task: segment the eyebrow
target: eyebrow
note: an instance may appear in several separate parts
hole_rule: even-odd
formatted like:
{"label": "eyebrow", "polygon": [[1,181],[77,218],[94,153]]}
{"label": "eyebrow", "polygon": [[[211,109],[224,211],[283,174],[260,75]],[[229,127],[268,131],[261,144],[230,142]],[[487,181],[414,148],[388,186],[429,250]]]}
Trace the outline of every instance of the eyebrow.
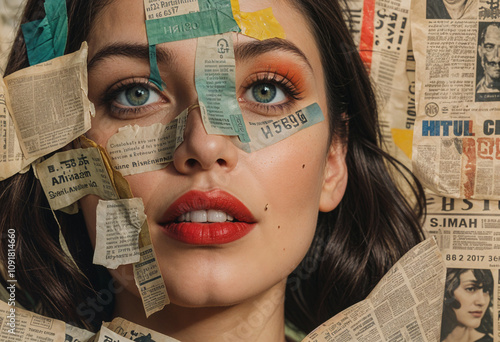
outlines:
{"label": "eyebrow", "polygon": [[302,59],[305,64],[311,69],[312,69],[308,59],[302,51],[296,45],[289,41],[284,39],[274,38],[263,40],[262,41],[254,40],[248,42],[240,43],[235,44],[234,50],[235,52],[235,58],[241,60],[258,57],[258,56],[271,51],[281,51],[291,53]]}
{"label": "eyebrow", "polygon": [[[281,51],[291,53],[300,58],[311,70],[312,68],[305,54],[294,44],[287,40],[275,38],[259,41],[252,41],[240,43],[236,43],[234,47],[235,58],[239,60],[243,60],[257,57],[268,52],[275,51]],[[89,71],[105,59],[117,56],[149,60],[149,47],[147,44],[125,43],[115,43],[106,46],[97,52],[88,63],[87,67]],[[171,51],[163,47],[157,46],[157,62],[164,63],[174,60],[174,55]]]}
{"label": "eyebrow", "polygon": [[[142,59],[148,61],[149,59],[149,47],[147,44],[125,43],[114,43],[106,46],[97,52],[88,63],[87,67],[89,71],[105,59],[117,56],[129,57],[130,58]],[[165,63],[173,59],[173,54],[167,49],[157,46],[156,53],[157,61],[161,63]]]}

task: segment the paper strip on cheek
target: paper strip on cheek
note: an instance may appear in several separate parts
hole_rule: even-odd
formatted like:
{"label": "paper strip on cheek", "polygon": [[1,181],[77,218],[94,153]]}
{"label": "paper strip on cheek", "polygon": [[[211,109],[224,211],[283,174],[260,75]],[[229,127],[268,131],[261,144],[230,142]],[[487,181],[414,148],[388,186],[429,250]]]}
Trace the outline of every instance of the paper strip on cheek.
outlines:
{"label": "paper strip on cheek", "polygon": [[102,265],[108,268],[115,269],[121,265],[134,263],[140,261],[139,250],[139,232],[146,219],[142,199],[138,198],[125,199],[106,201],[100,200],[96,210],[96,244],[94,254],[93,263]]}
{"label": "paper strip on cheek", "polygon": [[[186,4],[181,4],[173,6],[169,5],[167,1],[151,0],[144,0],[146,12],[146,27],[149,45],[153,45],[168,42],[200,37],[218,34],[226,32],[240,32],[238,25],[233,17],[230,0],[198,0],[190,1]],[[196,12],[191,12],[193,8]]]}
{"label": "paper strip on cheek", "polygon": [[273,119],[257,122],[248,122],[247,127],[251,142],[247,144],[236,142],[236,145],[247,152],[253,152],[278,142],[300,131],[324,120],[323,114],[318,104],[314,103],[294,113],[278,119]]}
{"label": "paper strip on cheek", "polygon": [[29,165],[29,164],[37,158],[33,158],[26,160],[23,155],[21,149],[14,125],[6,104],[6,99],[7,95],[5,85],[1,76],[0,77],[0,181],[5,179],[19,172]]}
{"label": "paper strip on cheek", "polygon": [[118,171],[124,176],[161,169],[173,160],[173,154],[176,148],[182,141],[188,113],[187,108],[170,123],[166,125],[158,123],[147,127],[133,126],[128,125],[122,128],[108,140],[106,149],[109,155],[114,169]]}
{"label": "paper strip on cheek", "polygon": [[235,59],[234,54],[232,33],[227,34],[198,38],[195,67],[195,80],[203,123],[208,134],[229,135],[237,135],[242,142],[248,142],[250,141],[236,96],[235,75]]}
{"label": "paper strip on cheek", "polygon": [[[145,312],[147,317],[156,312],[162,310],[165,305],[170,303],[163,278],[159,267],[152,243],[150,241],[146,244],[142,242],[143,245],[140,249],[140,262],[133,264],[134,275],[135,281],[140,293]],[[149,229],[146,222],[142,229],[148,231],[148,239],[149,237]]]}
{"label": "paper strip on cheek", "polygon": [[[145,312],[147,317],[156,312],[162,310],[165,305],[169,304],[169,300],[164,281],[155,254],[153,245],[150,236],[147,220],[142,225],[139,237],[140,259],[138,263],[133,264],[134,275],[135,281],[140,293]],[[114,186],[117,190],[119,197],[123,199],[128,198],[134,198],[129,184],[119,171],[111,169],[110,160],[104,149],[93,141],[82,136],[80,139],[82,146],[89,146],[97,148],[102,154],[102,158],[109,167]]]}
{"label": "paper strip on cheek", "polygon": [[8,91],[7,106],[13,118],[20,144],[25,158],[37,158],[63,147],[90,129],[91,104],[88,99],[87,78],[87,46],[84,41],[80,50],[74,53],[53,59],[47,62],[22,69],[8,76],[4,79]]}
{"label": "paper strip on cheek", "polygon": [[94,148],[88,148],[86,149],[76,149],[57,153],[53,156],[35,166],[44,192],[53,211],[69,206],[84,196],[89,194],[93,194],[105,199],[118,199],[118,195],[115,191],[98,149]]}

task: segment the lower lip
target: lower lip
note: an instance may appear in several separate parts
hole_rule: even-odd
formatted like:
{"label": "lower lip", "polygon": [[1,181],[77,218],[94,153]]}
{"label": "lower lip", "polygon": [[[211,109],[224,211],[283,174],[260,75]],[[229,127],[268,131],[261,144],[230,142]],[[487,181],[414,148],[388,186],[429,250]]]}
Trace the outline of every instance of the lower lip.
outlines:
{"label": "lower lip", "polygon": [[471,312],[471,315],[476,318],[481,318],[482,316],[482,312]]}
{"label": "lower lip", "polygon": [[237,240],[248,234],[252,230],[256,223],[236,222],[204,223],[186,222],[172,222],[163,227],[163,232],[171,238],[184,243],[196,245],[216,245],[229,243]]}

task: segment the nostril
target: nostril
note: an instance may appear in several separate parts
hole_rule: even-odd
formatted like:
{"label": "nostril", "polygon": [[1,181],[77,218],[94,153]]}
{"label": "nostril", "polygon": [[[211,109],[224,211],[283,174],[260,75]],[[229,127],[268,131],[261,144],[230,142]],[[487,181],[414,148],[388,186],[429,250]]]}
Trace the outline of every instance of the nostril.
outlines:
{"label": "nostril", "polygon": [[223,159],[219,158],[218,160],[217,158],[217,162],[220,166],[224,166],[223,167],[227,165],[227,162]]}
{"label": "nostril", "polygon": [[189,158],[186,162],[186,164],[189,168],[193,168],[196,165],[197,161],[195,159],[191,158],[190,160]]}

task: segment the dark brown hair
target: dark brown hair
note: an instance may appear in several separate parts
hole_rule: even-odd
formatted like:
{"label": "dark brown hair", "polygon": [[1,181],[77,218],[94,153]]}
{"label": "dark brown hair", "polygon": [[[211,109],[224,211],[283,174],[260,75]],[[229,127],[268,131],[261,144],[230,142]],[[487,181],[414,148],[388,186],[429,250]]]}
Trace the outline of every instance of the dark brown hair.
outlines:
{"label": "dark brown hair", "polygon": [[[287,319],[303,331],[311,330],[338,312],[364,298],[386,272],[404,253],[422,239],[420,225],[425,205],[422,187],[406,169],[379,147],[380,135],[375,101],[371,83],[354,44],[344,23],[343,13],[344,3],[328,0],[289,0],[297,6],[308,20],[322,57],[327,89],[331,137],[347,144],[348,185],[345,195],[339,206],[331,213],[320,213],[316,235],[308,253],[301,264],[289,277],[285,306]],[[97,268],[91,264],[90,246],[82,217],[58,214],[71,250],[81,269],[87,278],[76,270],[60,248],[57,236],[58,230],[38,181],[29,172],[0,182],[2,249],[7,251],[6,230],[16,228],[17,274],[19,283],[31,297],[20,298],[23,305],[47,315],[88,327],[90,323],[99,323],[105,310],[95,310],[94,315],[87,317],[80,308],[92,298],[103,301],[98,292],[103,293],[103,286],[92,284],[101,277]],[[89,0],[67,0],[69,24],[67,52],[75,51],[90,32],[93,21],[107,1]],[[6,69],[7,74],[27,66],[27,59],[22,35],[18,34]],[[43,1],[29,0],[22,21],[27,22],[43,17]],[[412,187],[413,193],[410,200],[400,192],[393,179],[393,173],[404,178]],[[1,261],[6,266],[6,253],[1,253]],[[416,203],[416,209],[409,203]]]}

